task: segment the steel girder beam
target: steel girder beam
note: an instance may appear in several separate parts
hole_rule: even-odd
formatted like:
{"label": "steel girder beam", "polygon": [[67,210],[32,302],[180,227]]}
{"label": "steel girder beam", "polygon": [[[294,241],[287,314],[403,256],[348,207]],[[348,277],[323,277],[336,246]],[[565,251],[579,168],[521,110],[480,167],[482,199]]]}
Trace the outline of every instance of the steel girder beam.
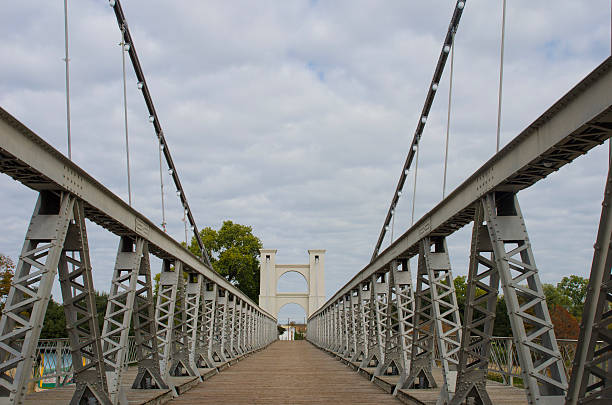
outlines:
{"label": "steel girder beam", "polygon": [[470,258],[467,281],[464,320],[458,369],[456,392],[449,404],[458,405],[470,400],[483,405],[493,405],[486,389],[486,384],[493,331],[499,287],[499,273],[496,267],[493,255],[493,249],[486,225],[484,223],[484,201],[476,204],[471,243]]}
{"label": "steel girder beam", "polygon": [[611,330],[612,320],[612,247],[611,243],[612,225],[612,164],[609,168],[604,194],[598,232],[595,244],[590,276],[580,329],[580,334],[574,360],[566,403],[567,405],[584,404],[601,404],[612,403],[612,334]]}
{"label": "steel girder beam", "polygon": [[527,397],[530,404],[562,404],[567,388],[567,382],[561,355],[559,351],[541,283],[528,236],[525,223],[515,193],[493,193],[485,196],[483,201],[485,218],[494,254],[495,262],[503,289],[523,378],[524,384],[527,390]]}
{"label": "steel girder beam", "polygon": [[[141,238],[121,237],[119,244],[104,321],[102,335],[102,344],[110,397],[113,403],[127,403],[127,397],[121,386],[121,381],[124,373],[127,368],[126,358],[128,350],[128,338],[132,321],[139,330],[139,338],[136,346],[149,346],[154,339],[142,339],[142,323],[152,319],[148,312],[153,309],[152,295],[149,291],[151,279],[148,246],[147,242]],[[139,352],[149,351],[145,359],[139,358],[139,367],[147,369],[149,384],[135,384],[139,388],[166,388],[167,386],[159,374],[159,362],[154,360],[155,365],[151,368],[151,364],[143,364],[151,361],[150,351],[145,347],[138,347]],[[145,309],[145,315],[139,317]],[[157,357],[157,349],[154,356]]]}
{"label": "steel girder beam", "polygon": [[[71,402],[76,404],[81,400],[93,400],[103,404],[110,404],[108,393],[96,313],[88,245],[84,219],[83,203],[70,193],[45,191],[40,193],[28,229],[13,280],[0,321],[0,395],[8,399],[10,403],[19,404],[23,402],[33,367],[34,356],[54,280],[58,270],[64,303],[74,367],[74,377],[78,386]],[[81,362],[84,357],[90,362],[85,365]]]}
{"label": "steel girder beam", "polygon": [[388,282],[386,273],[373,274],[370,281],[372,288],[372,295],[370,301],[370,314],[368,340],[368,355],[361,364],[361,367],[375,367],[378,371],[380,365],[384,363],[385,334],[388,299]]}

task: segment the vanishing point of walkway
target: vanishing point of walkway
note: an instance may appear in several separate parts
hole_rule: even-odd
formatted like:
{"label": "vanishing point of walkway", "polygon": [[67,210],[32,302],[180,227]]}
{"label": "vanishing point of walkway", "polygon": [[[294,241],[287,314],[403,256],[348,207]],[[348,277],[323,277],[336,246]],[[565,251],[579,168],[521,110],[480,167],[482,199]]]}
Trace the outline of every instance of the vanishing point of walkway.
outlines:
{"label": "vanishing point of walkway", "polygon": [[205,381],[171,401],[171,405],[202,404],[338,404],[399,404],[400,402],[339,361],[305,341],[277,341],[264,350],[256,353],[224,370],[219,374]]}

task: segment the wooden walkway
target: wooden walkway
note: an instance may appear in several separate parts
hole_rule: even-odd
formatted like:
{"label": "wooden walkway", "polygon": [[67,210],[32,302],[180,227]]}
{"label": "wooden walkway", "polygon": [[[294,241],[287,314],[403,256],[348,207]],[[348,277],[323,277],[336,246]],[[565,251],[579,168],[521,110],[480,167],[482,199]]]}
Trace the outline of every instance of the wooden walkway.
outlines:
{"label": "wooden walkway", "polygon": [[306,341],[277,341],[264,350],[250,356],[200,384],[171,401],[170,405],[213,404],[332,404],[336,405],[347,404],[401,404],[398,400],[386,393],[357,373]]}
{"label": "wooden walkway", "polygon": [[[340,405],[395,404],[434,405],[439,396],[439,389],[400,390],[396,398],[389,394],[397,381],[397,376],[376,377],[371,383],[373,369],[360,369],[357,363],[351,363],[333,353],[319,349],[306,341],[277,341],[265,349],[226,363],[216,364],[214,369],[199,369],[203,382],[199,382],[195,377],[171,377],[170,383],[180,395],[174,398],[171,390],[133,390],[129,387],[136,374],[136,367],[130,367],[122,382],[126,389],[129,405],[159,405],[170,401],[171,405],[219,404],[223,403],[235,405],[250,404],[329,404]],[[27,395],[23,405],[51,405],[68,404],[74,391],[74,384],[63,388],[51,389]],[[524,390],[488,381],[487,388],[494,404],[507,405],[526,405],[527,401]],[[442,378],[440,369],[433,369],[433,375],[440,387]]]}

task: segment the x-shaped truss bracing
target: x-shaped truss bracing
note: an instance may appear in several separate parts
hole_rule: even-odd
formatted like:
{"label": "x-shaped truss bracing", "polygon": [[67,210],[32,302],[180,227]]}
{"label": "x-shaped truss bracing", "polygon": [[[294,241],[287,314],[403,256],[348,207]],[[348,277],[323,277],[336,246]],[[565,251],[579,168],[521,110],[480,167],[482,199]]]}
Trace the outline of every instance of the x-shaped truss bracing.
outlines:
{"label": "x-shaped truss bracing", "polygon": [[104,364],[96,313],[95,298],[92,279],[83,203],[74,196],[65,192],[40,192],[26,235],[22,250],[0,322],[0,395],[9,398],[11,403],[22,404],[33,365],[34,351],[37,345],[55,277],[59,270],[59,276],[73,361],[76,387],[71,403],[75,404],[81,401],[96,401],[103,404],[110,404],[104,370]]}
{"label": "x-shaped truss bracing", "polygon": [[372,288],[370,303],[370,315],[368,333],[368,355],[361,364],[361,368],[373,367],[377,369],[384,363],[384,352],[386,335],[386,323],[388,299],[388,281],[386,278],[386,273],[380,273],[378,274],[373,274],[371,278],[370,284]]}

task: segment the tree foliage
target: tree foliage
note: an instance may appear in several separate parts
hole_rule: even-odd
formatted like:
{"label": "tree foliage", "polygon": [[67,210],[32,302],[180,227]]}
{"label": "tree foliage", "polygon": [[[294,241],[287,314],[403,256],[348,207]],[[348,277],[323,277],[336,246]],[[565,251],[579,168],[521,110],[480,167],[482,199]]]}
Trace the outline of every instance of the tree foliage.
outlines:
{"label": "tree foliage", "polygon": [[11,258],[5,255],[0,254],[0,308],[3,308],[5,304],[10,288],[12,280],[14,275],[15,267],[14,263]]}
{"label": "tree foliage", "polygon": [[[260,277],[259,268],[259,251],[263,246],[261,240],[252,234],[252,227],[235,223],[230,220],[226,220],[218,231],[208,227],[201,230],[200,235],[210,258],[214,269],[254,301],[258,303]],[[201,257],[201,252],[194,236],[188,249],[196,255]]]}
{"label": "tree foliage", "polygon": [[[504,298],[503,296],[498,296],[496,304],[496,316],[494,321],[493,334],[495,336],[512,336],[510,322]],[[464,322],[464,315],[467,289],[466,276],[459,276],[454,278],[454,283],[458,305],[462,322]],[[477,297],[485,293],[481,290],[477,290]]]}
{"label": "tree foliage", "polygon": [[585,300],[586,299],[588,280],[582,277],[574,275],[570,275],[569,277],[565,277],[556,285],[559,292],[568,298],[569,304],[566,308],[575,318],[581,319]]}

